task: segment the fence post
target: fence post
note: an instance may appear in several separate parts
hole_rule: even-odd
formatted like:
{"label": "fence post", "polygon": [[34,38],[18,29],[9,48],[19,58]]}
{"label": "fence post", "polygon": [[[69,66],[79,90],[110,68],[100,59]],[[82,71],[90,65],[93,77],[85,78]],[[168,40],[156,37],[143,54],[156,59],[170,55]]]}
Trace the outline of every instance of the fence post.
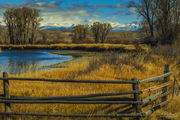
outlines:
{"label": "fence post", "polygon": [[[131,85],[133,85],[132,88],[133,86],[133,91],[134,91],[138,92],[139,90],[139,83],[137,78],[134,78],[131,80],[136,82]],[[137,113],[141,113],[141,105],[137,104],[135,104],[136,112]],[[134,93],[134,101],[140,101],[139,93]],[[137,120],[141,120],[141,119],[140,115],[138,118],[137,116]]]}
{"label": "fence post", "polygon": [[176,79],[174,75],[174,77],[174,81],[172,91],[172,99],[174,96],[175,91]]}
{"label": "fence post", "polygon": [[[9,91],[9,80],[7,79],[3,79],[3,83],[4,93],[4,97],[6,98],[10,98]],[[3,108],[5,108],[5,112],[8,112],[8,110],[10,106],[10,104],[9,103],[5,103],[5,107]],[[4,72],[3,73],[3,78],[8,78],[8,73]],[[6,114],[5,119],[8,120],[8,115],[7,116]]]}
{"label": "fence post", "polygon": [[[164,73],[166,73],[170,72],[170,66],[169,65],[165,65]],[[168,92],[168,87],[166,86],[162,88],[163,93],[164,93]],[[169,82],[169,76],[165,77],[164,78],[163,83]],[[167,96],[163,96],[165,97],[162,97],[162,102],[166,101],[167,100]]]}

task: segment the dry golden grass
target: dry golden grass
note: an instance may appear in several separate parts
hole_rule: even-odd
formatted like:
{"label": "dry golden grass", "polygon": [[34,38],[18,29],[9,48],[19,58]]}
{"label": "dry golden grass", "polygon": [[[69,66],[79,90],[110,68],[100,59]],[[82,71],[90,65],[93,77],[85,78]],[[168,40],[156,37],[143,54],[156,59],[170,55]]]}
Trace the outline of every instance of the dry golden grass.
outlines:
{"label": "dry golden grass", "polygon": [[[57,69],[48,71],[36,72],[25,73],[20,75],[11,75],[9,76],[16,77],[50,78],[57,79],[64,79],[87,80],[130,80],[133,78],[137,78],[140,80],[147,78],[152,77],[163,74],[165,64],[170,64],[174,75],[175,75],[179,78],[179,71],[180,66],[176,66],[180,63],[171,58],[166,59],[162,56],[141,54],[130,54],[126,55],[120,55],[102,56],[104,55],[87,57],[83,58],[83,61],[63,69]],[[109,93],[113,92],[128,91],[133,89],[130,85],[119,85],[109,84],[111,85],[103,84],[95,84],[63,83],[56,83],[36,82],[32,82],[10,81],[10,95],[29,96],[58,96],[77,95],[81,95],[99,93]],[[47,105],[49,104],[41,105],[27,105],[12,105],[11,111],[22,112],[52,113],[71,113],[78,114],[76,113],[98,114],[116,113],[120,110],[112,111],[120,105],[71,105],[59,104]],[[180,112],[180,107],[175,106],[180,104],[177,97],[164,109],[158,110],[157,112],[148,118],[156,119],[157,120],[156,116],[163,112],[164,113],[168,112],[174,113],[178,115]],[[32,120],[37,119],[56,119],[54,118],[30,117],[13,117],[13,119],[17,119],[19,120],[24,119],[28,119]],[[140,90],[151,86],[155,84],[147,84],[140,86]],[[4,93],[2,87],[0,90],[0,94]],[[3,111],[3,105],[0,106],[0,111]],[[1,81],[0,86],[3,86]],[[171,82],[173,79],[171,76]],[[94,118],[88,118],[92,120]],[[80,120],[83,118],[78,118]],[[96,120],[100,120],[99,118]]]}
{"label": "dry golden grass", "polygon": [[[118,51],[122,52],[127,51],[135,51],[136,49],[135,45],[131,44],[133,45],[117,44],[58,44],[44,45],[40,45],[36,44],[38,45],[0,45],[0,47],[4,48],[13,49],[52,49],[69,50],[83,50],[100,51]],[[142,50],[148,51],[149,49],[149,47],[145,45],[141,45],[139,46],[143,49]]]}

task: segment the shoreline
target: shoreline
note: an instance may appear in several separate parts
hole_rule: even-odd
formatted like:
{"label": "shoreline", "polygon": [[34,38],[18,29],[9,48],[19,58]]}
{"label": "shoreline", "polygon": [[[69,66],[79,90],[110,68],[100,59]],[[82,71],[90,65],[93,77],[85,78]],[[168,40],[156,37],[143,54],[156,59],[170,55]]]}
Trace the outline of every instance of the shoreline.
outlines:
{"label": "shoreline", "polygon": [[[122,44],[58,44],[42,45],[36,44],[32,45],[29,44],[25,45],[0,45],[0,48],[5,49],[13,50],[16,49],[22,50],[29,49],[42,49],[40,50],[44,49],[57,50],[78,50],[99,52],[107,51],[112,52],[110,51],[117,52],[121,52],[119,53],[126,52],[132,52],[136,51],[136,48],[134,44],[128,44],[130,45]],[[147,51],[148,49],[148,47],[142,44],[138,46],[140,46],[140,47],[143,51]]]}
{"label": "shoreline", "polygon": [[58,55],[70,55],[74,58],[71,60],[70,60],[59,63],[48,66],[44,66],[50,68],[66,68],[70,67],[75,64],[77,64],[75,65],[82,63],[85,59],[87,60],[91,60],[87,58],[89,58],[95,56],[93,55],[101,54],[97,52],[83,52],[79,51],[81,52],[77,52],[69,51],[71,52],[67,51],[69,52],[50,52],[50,53]]}
{"label": "shoreline", "polygon": [[62,52],[50,52],[50,53],[58,55],[70,55],[74,58],[71,60],[70,60],[59,63],[48,66],[45,67],[54,68],[67,68],[72,66],[76,64],[76,65],[79,64],[80,64],[85,61],[89,62],[90,60],[100,55],[108,56],[113,54],[113,51],[112,53],[110,52],[90,52],[78,51],[80,52],[76,51],[66,51]]}

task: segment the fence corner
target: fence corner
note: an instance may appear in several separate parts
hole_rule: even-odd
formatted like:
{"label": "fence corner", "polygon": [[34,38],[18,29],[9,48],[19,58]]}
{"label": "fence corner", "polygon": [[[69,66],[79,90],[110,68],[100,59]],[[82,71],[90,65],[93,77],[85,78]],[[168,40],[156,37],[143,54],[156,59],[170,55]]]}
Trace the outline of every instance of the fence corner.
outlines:
{"label": "fence corner", "polygon": [[[136,82],[132,84],[133,91],[137,91],[134,93],[134,101],[140,101],[139,90],[139,80],[137,78],[133,78],[132,81]],[[136,112],[138,114],[142,113],[141,112],[141,105],[139,104],[135,104]],[[137,116],[137,120],[141,120],[141,119],[140,115],[138,118]]]}

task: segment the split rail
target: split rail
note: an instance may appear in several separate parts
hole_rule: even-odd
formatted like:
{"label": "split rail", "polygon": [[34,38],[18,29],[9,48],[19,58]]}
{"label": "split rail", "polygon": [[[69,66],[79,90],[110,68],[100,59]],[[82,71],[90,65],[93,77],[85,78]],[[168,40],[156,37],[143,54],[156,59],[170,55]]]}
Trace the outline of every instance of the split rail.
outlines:
{"label": "split rail", "polygon": [[[164,70],[164,74],[155,77],[142,80],[138,80],[137,78],[133,78],[133,79],[129,81],[101,80],[62,80],[48,79],[26,78],[14,78],[8,77],[8,75],[5,71],[2,78],[0,78],[3,82],[3,86],[4,94],[0,94],[0,103],[5,105],[4,106],[4,111],[0,112],[0,116],[3,116],[4,119],[7,119],[11,116],[23,115],[24,116],[36,116],[59,117],[82,117],[86,118],[93,117],[108,117],[113,118],[130,117],[134,117],[138,120],[151,114],[155,111],[168,103],[168,95],[169,93],[168,88],[170,84],[169,80],[172,73],[170,70],[169,65],[166,65]],[[51,82],[80,83],[85,83],[90,84],[88,83],[105,84],[128,84],[132,85],[132,91],[126,91],[115,93],[105,93],[84,95],[70,96],[45,97],[41,97],[19,96],[15,96],[11,95],[10,96],[9,81],[13,80],[13,82],[20,81],[32,81]],[[53,103],[66,104],[106,104],[110,105],[115,104],[130,105],[134,106],[132,107],[135,111],[130,113],[124,112],[119,113],[115,114],[60,114],[56,114],[34,113],[14,112],[10,112],[11,107],[11,104],[55,104]],[[157,101],[157,104],[153,106],[148,110],[144,112],[142,111],[143,107],[145,107],[150,104],[152,104],[153,101]],[[140,91],[140,86],[142,86],[145,84],[150,84],[148,83],[153,83],[157,85],[141,90]],[[154,93],[147,96],[143,98],[140,96],[146,92],[151,93]],[[126,97],[118,97],[123,95],[130,95],[134,96],[130,98]],[[157,91],[155,92],[150,92],[152,91]]]}

